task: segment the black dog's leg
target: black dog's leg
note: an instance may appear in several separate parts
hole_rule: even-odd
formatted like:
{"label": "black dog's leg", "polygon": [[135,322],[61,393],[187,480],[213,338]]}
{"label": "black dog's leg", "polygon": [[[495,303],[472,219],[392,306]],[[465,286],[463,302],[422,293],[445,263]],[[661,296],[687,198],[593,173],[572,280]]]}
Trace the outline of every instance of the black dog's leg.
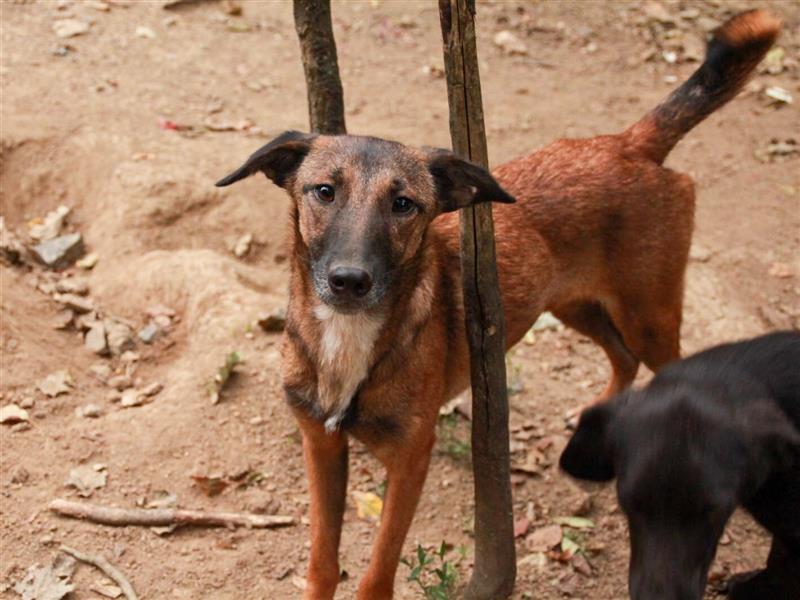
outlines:
{"label": "black dog's leg", "polygon": [[800,600],[800,554],[792,551],[789,547],[774,536],[767,564],[767,569],[745,576],[741,580],[731,582],[729,596],[731,600]]}

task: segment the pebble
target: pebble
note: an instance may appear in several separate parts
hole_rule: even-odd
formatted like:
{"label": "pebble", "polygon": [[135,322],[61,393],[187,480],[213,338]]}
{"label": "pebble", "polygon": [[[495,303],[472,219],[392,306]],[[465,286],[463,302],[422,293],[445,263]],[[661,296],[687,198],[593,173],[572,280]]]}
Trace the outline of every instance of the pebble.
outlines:
{"label": "pebble", "polygon": [[172,325],[172,319],[170,316],[163,314],[154,316],[152,321],[155,325],[163,330],[168,330]]}
{"label": "pebble", "polygon": [[34,407],[35,403],[34,397],[28,396],[26,397],[25,397],[20,401],[19,406],[24,409],[29,409]]}
{"label": "pebble", "polygon": [[56,316],[53,322],[53,327],[58,330],[62,330],[67,329],[71,326],[74,320],[74,314],[72,310],[67,308],[60,311]]}
{"label": "pebble", "polygon": [[123,407],[133,407],[141,405],[145,396],[140,391],[133,388],[130,388],[125,390],[122,394],[120,401],[120,405]]}
{"label": "pebble", "polygon": [[61,38],[69,38],[85,34],[89,32],[90,27],[88,23],[77,19],[61,19],[54,22],[52,26],[52,29],[57,36]]}
{"label": "pebble", "polygon": [[156,324],[152,322],[150,322],[143,328],[138,332],[137,336],[142,342],[146,344],[150,344],[154,342],[158,335],[160,330]]}
{"label": "pebble", "polygon": [[64,221],[70,210],[67,206],[61,205],[55,210],[50,212],[41,220],[38,219],[29,226],[29,234],[32,238],[40,241],[53,239],[59,235],[63,226]]}
{"label": "pebble", "polygon": [[132,363],[137,362],[140,358],[140,354],[136,352],[128,350],[122,353],[120,360],[124,363]]}
{"label": "pebble", "polygon": [[112,374],[110,366],[104,363],[97,363],[90,366],[89,370],[100,382],[107,383]]}
{"label": "pebble", "polygon": [[526,44],[513,33],[507,30],[503,30],[496,34],[493,39],[494,44],[503,50],[507,55],[528,55],[528,50]]}
{"label": "pebble", "polygon": [[54,299],[58,302],[77,313],[82,314],[88,313],[95,309],[91,299],[73,294],[55,294]]}
{"label": "pebble", "polygon": [[65,268],[71,265],[84,254],[85,250],[82,237],[80,233],[74,233],[57,237],[42,242],[32,247],[31,251],[34,257],[45,266],[56,270]]}
{"label": "pebble", "polygon": [[651,20],[666,24],[674,24],[676,19],[673,15],[669,13],[665,7],[660,2],[647,2],[642,9],[643,13]]}
{"label": "pebble", "polygon": [[76,410],[77,415],[81,417],[88,418],[99,418],[102,414],[102,408],[95,404],[90,404],[80,407]]}
{"label": "pebble", "polygon": [[87,349],[99,355],[104,355],[108,354],[108,344],[107,344],[105,328],[102,321],[96,321],[90,328],[86,334],[84,342]]}
{"label": "pebble", "polygon": [[241,258],[248,254],[250,250],[253,240],[253,233],[247,233],[240,237],[236,242],[233,248],[233,253],[237,258]]}
{"label": "pebble", "polygon": [[15,404],[8,404],[0,409],[0,423],[12,425],[18,423],[29,420],[29,416],[27,411]]}
{"label": "pebble", "polygon": [[68,370],[62,369],[49,374],[37,384],[38,389],[44,394],[49,397],[55,397],[61,394],[69,393],[70,389],[73,385],[73,380]]}
{"label": "pebble", "polygon": [[122,391],[126,389],[131,388],[133,384],[130,377],[127,375],[121,374],[123,375],[116,375],[108,379],[107,384],[111,387],[117,390]]}
{"label": "pebble", "polygon": [[135,349],[135,343],[131,328],[125,324],[113,319],[104,319],[103,324],[105,328],[108,347],[113,356],[120,356],[125,351]]}
{"label": "pebble", "polygon": [[110,5],[105,2],[97,0],[84,0],[84,5],[98,11],[105,12],[110,12]]}
{"label": "pebble", "polygon": [[11,483],[16,484],[23,484],[28,482],[30,478],[30,474],[24,466],[18,465],[13,469],[11,477]]}
{"label": "pebble", "polygon": [[136,37],[144,38],[149,39],[156,39],[156,34],[151,28],[143,26],[136,26],[135,33]]}
{"label": "pebble", "polygon": [[147,397],[151,397],[156,395],[163,389],[163,385],[159,382],[155,382],[150,384],[141,390],[141,394]]}
{"label": "pebble", "polygon": [[88,270],[92,269],[97,263],[100,257],[95,253],[90,253],[85,256],[76,262],[76,266],[83,269]]}
{"label": "pebble", "polygon": [[88,294],[89,290],[88,281],[83,277],[68,277],[57,281],[55,288],[57,292],[64,293],[74,294],[83,296]]}
{"label": "pebble", "polygon": [[0,258],[9,265],[15,265],[20,264],[25,253],[24,247],[17,237],[5,227],[4,217],[0,216]]}

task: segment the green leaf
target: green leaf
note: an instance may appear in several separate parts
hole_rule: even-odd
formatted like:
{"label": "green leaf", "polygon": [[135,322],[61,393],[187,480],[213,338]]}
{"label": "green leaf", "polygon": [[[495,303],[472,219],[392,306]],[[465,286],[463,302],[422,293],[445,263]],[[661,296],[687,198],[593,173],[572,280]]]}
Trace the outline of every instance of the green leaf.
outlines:
{"label": "green leaf", "polygon": [[561,551],[569,556],[572,556],[580,552],[581,550],[580,546],[573,540],[565,536],[562,538],[561,545]]}
{"label": "green leaf", "polygon": [[575,529],[590,529],[595,527],[595,524],[589,519],[578,517],[565,516],[561,517],[556,517],[552,519],[553,522],[560,525],[571,527]]}

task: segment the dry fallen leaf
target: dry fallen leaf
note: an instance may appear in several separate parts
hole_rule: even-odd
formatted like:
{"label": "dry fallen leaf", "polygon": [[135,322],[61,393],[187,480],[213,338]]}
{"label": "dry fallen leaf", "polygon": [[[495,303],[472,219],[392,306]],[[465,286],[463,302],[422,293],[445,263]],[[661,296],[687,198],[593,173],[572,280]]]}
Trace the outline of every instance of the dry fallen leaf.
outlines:
{"label": "dry fallen leaf", "polygon": [[380,520],[383,506],[383,502],[381,498],[372,492],[367,492],[353,491],[352,493],[356,503],[357,514],[360,519],[376,522]]}
{"label": "dry fallen leaf", "polygon": [[58,554],[50,567],[30,566],[24,579],[14,585],[14,590],[25,600],[61,600],[76,588],[69,580],[75,570],[75,560],[71,557],[62,554]]}
{"label": "dry fallen leaf", "polygon": [[547,551],[561,544],[563,535],[562,530],[560,525],[555,524],[539,528],[527,537],[526,544],[527,548],[532,551]]}
{"label": "dry fallen leaf", "polygon": [[191,477],[197,487],[207,496],[212,497],[221,494],[227,487],[229,484],[222,475],[213,475],[209,476],[201,475],[192,475]]}
{"label": "dry fallen leaf", "polygon": [[107,474],[104,468],[100,465],[91,466],[87,465],[82,465],[72,469],[64,483],[65,487],[74,487],[77,491],[79,496],[83,497],[87,497],[91,496],[94,490],[105,487],[107,480]]}
{"label": "dry fallen leaf", "polygon": [[529,530],[530,526],[530,520],[525,517],[523,517],[514,521],[514,537],[516,538],[525,536]]}

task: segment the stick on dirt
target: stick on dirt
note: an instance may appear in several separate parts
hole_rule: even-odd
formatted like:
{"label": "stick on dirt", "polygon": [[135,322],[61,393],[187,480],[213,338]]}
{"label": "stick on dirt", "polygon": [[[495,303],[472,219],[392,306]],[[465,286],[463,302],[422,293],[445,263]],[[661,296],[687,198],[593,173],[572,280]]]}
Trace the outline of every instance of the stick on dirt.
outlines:
{"label": "stick on dirt", "polygon": [[108,577],[121,589],[127,600],[138,600],[138,597],[132,586],[126,577],[115,567],[110,563],[101,555],[88,555],[62,544],[59,549],[63,552],[72,556],[76,559],[80,561],[94,566],[101,571]]}
{"label": "stick on dirt", "polygon": [[[516,575],[516,568],[511,495],[508,414],[504,343],[505,333],[503,310],[498,284],[491,203],[486,203],[461,210],[461,261],[467,333],[470,351],[472,395],[472,451],[475,492],[475,567],[464,597],[477,600],[505,598],[512,593]],[[438,0],[442,29],[452,145],[455,153],[483,166],[488,164],[474,24],[475,0]]]}
{"label": "stick on dirt", "polygon": [[332,135],[346,133],[343,92],[338,66],[336,45],[332,29],[330,0],[294,0],[294,16],[296,30],[300,43],[308,97],[310,127],[312,131]]}
{"label": "stick on dirt", "polygon": [[112,526],[161,526],[182,525],[217,527],[273,528],[292,525],[296,522],[292,516],[260,515],[244,513],[218,512],[208,512],[196,510],[172,509],[167,508],[153,509],[122,508],[108,507],[59,499],[50,502],[49,509],[60,515]]}

